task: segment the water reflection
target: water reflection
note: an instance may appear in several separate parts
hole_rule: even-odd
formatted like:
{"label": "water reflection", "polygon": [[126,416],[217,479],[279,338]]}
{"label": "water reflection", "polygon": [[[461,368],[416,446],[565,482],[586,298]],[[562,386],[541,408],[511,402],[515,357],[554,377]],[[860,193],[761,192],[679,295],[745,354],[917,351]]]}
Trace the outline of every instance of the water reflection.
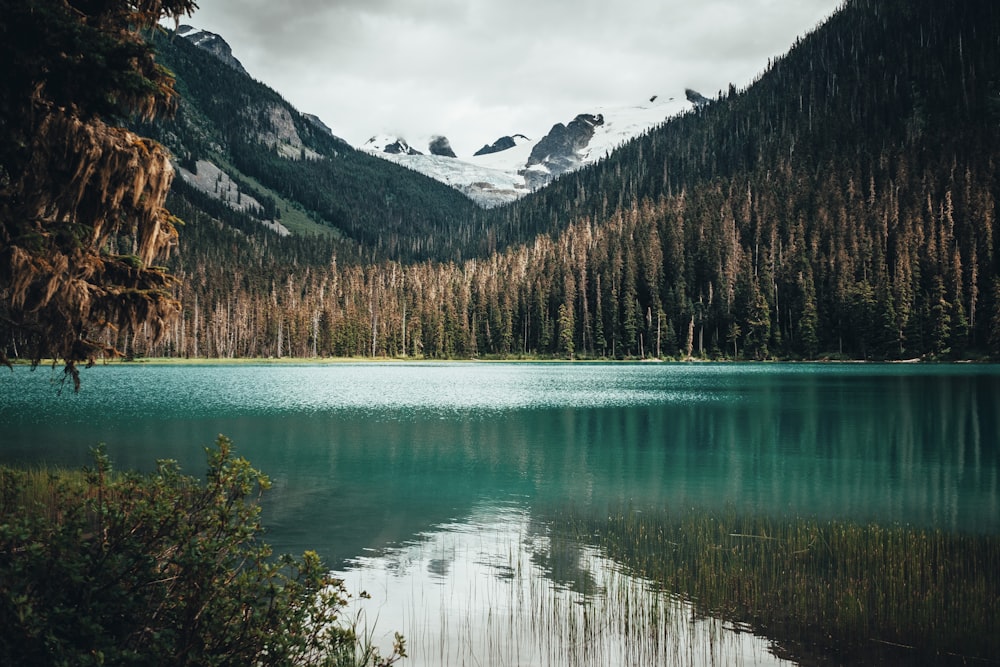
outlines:
{"label": "water reflection", "polygon": [[269,538],[279,550],[315,549],[337,564],[365,550],[399,543],[424,529],[466,514],[474,503],[519,498],[538,509],[569,504],[598,511],[622,505],[734,506],[753,511],[919,523],[953,530],[1000,531],[998,439],[1000,412],[1000,372],[996,367],[765,365],[359,364],[327,366],[172,367],[115,366],[88,370],[82,395],[57,395],[42,373],[0,373],[0,459],[83,465],[88,447],[105,440],[118,466],[150,467],[156,458],[173,457],[194,473],[204,469],[203,448],[222,432],[234,439],[239,451],[275,480],[266,511]]}
{"label": "water reflection", "polygon": [[384,648],[391,645],[393,631],[402,631],[407,638],[409,665],[556,665],[785,664],[773,655],[767,640],[739,631],[719,620],[697,616],[691,606],[661,593],[649,582],[630,575],[590,547],[550,535],[546,527],[514,502],[495,505],[476,505],[467,517],[434,527],[402,545],[351,560],[345,570],[337,573],[351,590],[366,590],[373,599],[352,604],[351,613],[360,630]]}

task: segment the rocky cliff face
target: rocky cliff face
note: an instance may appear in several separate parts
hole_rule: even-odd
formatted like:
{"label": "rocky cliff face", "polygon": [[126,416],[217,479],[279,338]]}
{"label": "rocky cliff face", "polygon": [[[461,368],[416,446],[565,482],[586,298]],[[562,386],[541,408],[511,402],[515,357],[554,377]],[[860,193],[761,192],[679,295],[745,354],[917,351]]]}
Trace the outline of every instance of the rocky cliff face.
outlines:
{"label": "rocky cliff face", "polygon": [[382,152],[393,155],[423,155],[422,152],[412,147],[403,139],[400,138],[390,143],[388,143],[382,148]]}
{"label": "rocky cliff face", "polygon": [[521,134],[517,134],[513,136],[505,136],[500,138],[492,144],[486,145],[473,154],[479,156],[492,154],[513,148],[518,145],[516,139],[519,138],[527,142],[528,138]]}
{"label": "rocky cliff face", "polygon": [[595,128],[604,124],[603,114],[580,114],[566,125],[558,122],[533,148],[526,164],[525,177],[529,188],[534,189],[544,186],[559,175],[579,168],[584,161],[579,152],[586,148],[595,134]]}
{"label": "rocky cliff face", "polygon": [[692,103],[696,107],[702,107],[710,103],[712,101],[700,93],[690,88],[686,88],[685,93],[686,99]]}
{"label": "rocky cliff face", "polygon": [[247,122],[256,125],[258,132],[258,139],[266,145],[274,149],[283,157],[290,159],[321,159],[320,155],[310,148],[304,145],[296,127],[290,111],[287,107],[275,104],[267,108],[265,117],[267,122],[260,123],[260,110],[247,109]]}
{"label": "rocky cliff face", "polygon": [[250,76],[238,59],[234,57],[230,46],[220,35],[196,28],[189,25],[180,25],[176,33],[203,49],[212,53],[222,61],[242,74]]}
{"label": "rocky cliff face", "polygon": [[431,138],[429,145],[429,150],[432,155],[444,157],[456,158],[457,156],[452,148],[448,139],[443,136],[436,136]]}

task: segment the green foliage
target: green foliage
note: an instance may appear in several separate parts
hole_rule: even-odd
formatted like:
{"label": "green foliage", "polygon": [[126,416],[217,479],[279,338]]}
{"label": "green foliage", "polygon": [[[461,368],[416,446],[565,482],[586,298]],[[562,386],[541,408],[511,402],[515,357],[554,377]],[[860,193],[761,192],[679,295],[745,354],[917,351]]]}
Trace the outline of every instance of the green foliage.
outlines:
{"label": "green foliage", "polygon": [[[222,435],[208,454],[206,482],[182,474],[174,461],[159,461],[153,473],[113,473],[103,447],[94,451],[94,467],[87,471],[82,484],[50,479],[47,499],[30,500],[23,473],[0,469],[0,628],[0,664],[145,665],[356,665],[356,636],[340,617],[348,600],[342,582],[329,576],[316,553],[307,551],[301,558],[273,558],[269,547],[260,541],[259,496],[270,485],[267,477],[233,454],[231,442]],[[363,664],[389,665],[405,653],[399,637],[397,652],[385,660],[369,648]]]}

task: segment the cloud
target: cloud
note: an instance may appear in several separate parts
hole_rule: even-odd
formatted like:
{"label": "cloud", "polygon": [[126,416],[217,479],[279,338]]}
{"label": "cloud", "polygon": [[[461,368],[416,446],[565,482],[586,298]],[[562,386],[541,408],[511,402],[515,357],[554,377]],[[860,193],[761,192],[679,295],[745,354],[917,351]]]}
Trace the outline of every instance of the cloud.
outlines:
{"label": "cloud", "polygon": [[248,70],[303,110],[318,114],[340,135],[356,144],[376,133],[390,131],[409,137],[445,133],[461,157],[509,132],[539,133],[594,106],[637,103],[653,94],[682,95],[686,86],[711,95],[733,83],[742,87],[766,65],[767,59],[786,52],[796,37],[809,30],[838,6],[841,0],[704,0],[698,3],[675,0],[566,1],[548,0],[299,0],[208,0],[189,22],[222,35]]}

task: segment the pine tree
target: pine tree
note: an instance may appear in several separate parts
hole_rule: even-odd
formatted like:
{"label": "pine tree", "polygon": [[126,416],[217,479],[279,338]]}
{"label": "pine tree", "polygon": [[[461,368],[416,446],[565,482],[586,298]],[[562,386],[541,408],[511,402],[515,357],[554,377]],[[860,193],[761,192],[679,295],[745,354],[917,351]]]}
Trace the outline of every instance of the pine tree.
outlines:
{"label": "pine tree", "polygon": [[559,305],[558,314],[559,342],[559,352],[568,358],[572,359],[575,351],[575,347],[573,334],[574,328],[574,319],[572,307],[564,303]]}
{"label": "pine tree", "polygon": [[[148,119],[176,107],[172,76],[158,64],[141,31],[153,28],[162,17],[177,18],[194,10],[194,0],[149,0],[140,3],[115,0],[97,3],[66,2],[59,0],[3,0],[0,9],[4,28],[0,46],[0,62],[4,62],[0,83],[0,316],[11,336],[25,342],[21,352],[36,361],[50,355],[64,360],[66,373],[79,385],[77,362],[92,363],[97,355],[117,353],[104,340],[116,329],[147,332],[156,341],[179,311],[179,303],[170,292],[175,279],[155,264],[177,242],[173,219],[164,207],[173,172],[163,147],[113,123],[132,114]],[[0,361],[7,362],[7,355],[0,348]]]}
{"label": "pine tree", "polygon": [[992,281],[991,290],[994,307],[992,316],[990,322],[990,331],[989,340],[990,348],[993,354],[1000,356],[1000,277],[994,277]]}
{"label": "pine tree", "polygon": [[818,317],[814,284],[811,274],[806,276],[803,282],[803,303],[801,316],[798,323],[800,340],[803,350],[808,358],[815,358],[819,349],[818,326]]}
{"label": "pine tree", "polygon": [[947,301],[944,282],[940,276],[935,276],[929,303],[931,350],[935,355],[943,356],[949,354],[951,350],[949,346],[952,326],[951,315],[951,304]]}

